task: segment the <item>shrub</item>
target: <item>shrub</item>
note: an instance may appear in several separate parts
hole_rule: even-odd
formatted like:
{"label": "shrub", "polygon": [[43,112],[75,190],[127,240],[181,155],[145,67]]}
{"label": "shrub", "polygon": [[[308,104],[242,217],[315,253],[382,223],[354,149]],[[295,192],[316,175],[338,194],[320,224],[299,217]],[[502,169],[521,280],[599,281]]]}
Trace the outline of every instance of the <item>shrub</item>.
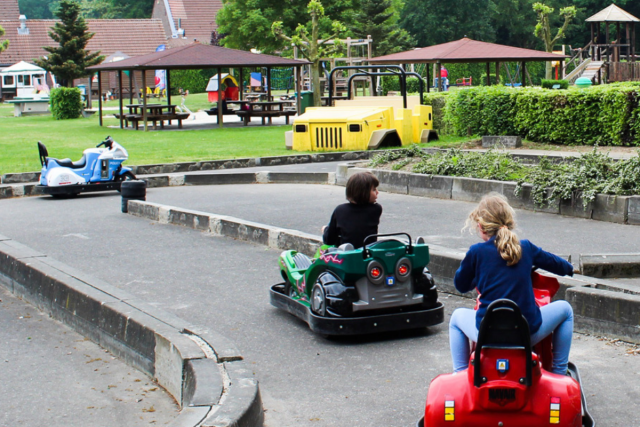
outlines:
{"label": "shrub", "polygon": [[460,136],[473,135],[519,135],[525,138],[541,142],[571,145],[640,145],[640,86],[636,84],[614,84],[596,86],[586,89],[571,88],[563,91],[535,88],[477,87],[451,93],[446,104],[444,118],[452,133]]}
{"label": "shrub", "polygon": [[[193,69],[189,70],[170,70],[171,85],[173,89],[173,94],[178,94],[179,87],[185,90],[187,90],[191,93],[201,93],[205,92],[210,78],[217,73],[217,69],[200,69],[202,70]],[[228,72],[227,70],[223,70],[222,73]]]}
{"label": "shrub", "polygon": [[[383,76],[381,80],[381,84],[383,91],[383,95],[386,96],[389,91],[401,92],[400,83],[400,78],[393,76]],[[407,80],[407,93],[419,93],[420,91],[419,80],[415,77],[408,77]],[[423,79],[423,90],[426,94],[427,87],[426,83]]]}
{"label": "shrub", "polygon": [[565,80],[552,80],[542,79],[541,82],[541,87],[547,89],[554,89],[553,86],[558,85],[560,85],[559,89],[568,89],[569,85],[569,81]]}
{"label": "shrub", "polygon": [[82,103],[81,92],[79,88],[73,88],[61,87],[52,89],[50,93],[50,109],[55,120],[74,119],[80,117],[82,110]]}
{"label": "shrub", "polygon": [[444,111],[448,96],[450,92],[431,92],[424,94],[423,100],[423,104],[432,106],[433,120],[433,127],[441,133],[446,134],[452,133],[444,120]]}

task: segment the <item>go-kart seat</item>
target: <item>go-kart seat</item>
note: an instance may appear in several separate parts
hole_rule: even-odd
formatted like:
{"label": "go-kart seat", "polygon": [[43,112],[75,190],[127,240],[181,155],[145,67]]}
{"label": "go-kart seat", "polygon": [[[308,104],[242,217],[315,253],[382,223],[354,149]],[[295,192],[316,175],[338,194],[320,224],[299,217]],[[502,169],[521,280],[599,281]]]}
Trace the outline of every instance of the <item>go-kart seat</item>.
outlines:
{"label": "go-kart seat", "polygon": [[474,386],[479,387],[487,380],[482,376],[481,367],[481,351],[483,347],[503,347],[520,348],[524,350],[527,360],[525,385],[530,386],[532,382],[532,354],[529,327],[527,322],[516,303],[507,299],[499,299],[490,304],[480,325],[473,361],[474,367]]}
{"label": "go-kart seat", "polygon": [[86,163],[86,157],[84,154],[81,159],[75,162],[72,162],[69,158],[63,159],[54,159],[59,165],[63,167],[67,167],[73,169],[80,169],[85,167]]}
{"label": "go-kart seat", "polygon": [[304,270],[308,269],[311,265],[311,260],[308,256],[301,253],[297,253],[293,258],[294,263],[296,267],[296,269],[304,269]]}

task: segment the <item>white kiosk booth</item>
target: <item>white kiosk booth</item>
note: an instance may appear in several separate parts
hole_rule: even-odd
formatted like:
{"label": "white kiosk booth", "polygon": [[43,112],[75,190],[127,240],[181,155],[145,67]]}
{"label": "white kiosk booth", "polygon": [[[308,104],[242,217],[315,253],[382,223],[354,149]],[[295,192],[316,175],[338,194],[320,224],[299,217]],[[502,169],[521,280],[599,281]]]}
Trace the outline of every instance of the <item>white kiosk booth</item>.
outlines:
{"label": "white kiosk booth", "polygon": [[40,67],[22,61],[0,71],[0,82],[2,86],[3,97],[13,94],[13,99],[6,102],[14,104],[14,116],[18,116],[32,114],[48,114],[49,98],[49,88],[46,82],[46,71]]}

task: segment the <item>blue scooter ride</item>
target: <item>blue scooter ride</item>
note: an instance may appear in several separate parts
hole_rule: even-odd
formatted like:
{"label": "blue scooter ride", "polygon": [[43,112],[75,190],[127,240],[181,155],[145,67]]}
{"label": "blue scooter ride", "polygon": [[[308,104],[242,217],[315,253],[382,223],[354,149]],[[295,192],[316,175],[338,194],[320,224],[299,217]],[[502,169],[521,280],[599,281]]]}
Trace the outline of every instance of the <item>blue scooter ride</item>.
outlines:
{"label": "blue scooter ride", "polygon": [[137,179],[130,168],[121,166],[128,157],[128,151],[109,136],[94,148],[84,150],[82,158],[75,162],[68,159],[59,159],[48,157],[48,152],[44,144],[38,142],[39,155],[42,167],[39,187],[43,193],[57,197],[71,197],[84,192],[90,192],[114,190],[120,190],[122,181]]}

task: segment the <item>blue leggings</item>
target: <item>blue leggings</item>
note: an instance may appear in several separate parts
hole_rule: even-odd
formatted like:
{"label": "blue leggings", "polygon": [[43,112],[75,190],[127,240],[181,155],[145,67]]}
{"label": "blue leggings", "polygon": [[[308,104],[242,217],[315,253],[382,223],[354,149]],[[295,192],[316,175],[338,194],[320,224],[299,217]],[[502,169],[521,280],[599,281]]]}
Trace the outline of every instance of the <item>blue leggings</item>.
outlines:
{"label": "blue leggings", "polygon": [[[553,332],[553,355],[552,372],[558,374],[565,375],[567,370],[573,330],[573,313],[571,305],[563,300],[558,300],[540,308],[542,319],[542,323],[538,331],[531,336],[531,344],[535,345]],[[477,343],[478,333],[476,326],[476,310],[464,308],[458,308],[453,313],[449,324],[450,344],[454,372],[462,371],[468,367],[470,356],[470,349],[469,340]]]}

